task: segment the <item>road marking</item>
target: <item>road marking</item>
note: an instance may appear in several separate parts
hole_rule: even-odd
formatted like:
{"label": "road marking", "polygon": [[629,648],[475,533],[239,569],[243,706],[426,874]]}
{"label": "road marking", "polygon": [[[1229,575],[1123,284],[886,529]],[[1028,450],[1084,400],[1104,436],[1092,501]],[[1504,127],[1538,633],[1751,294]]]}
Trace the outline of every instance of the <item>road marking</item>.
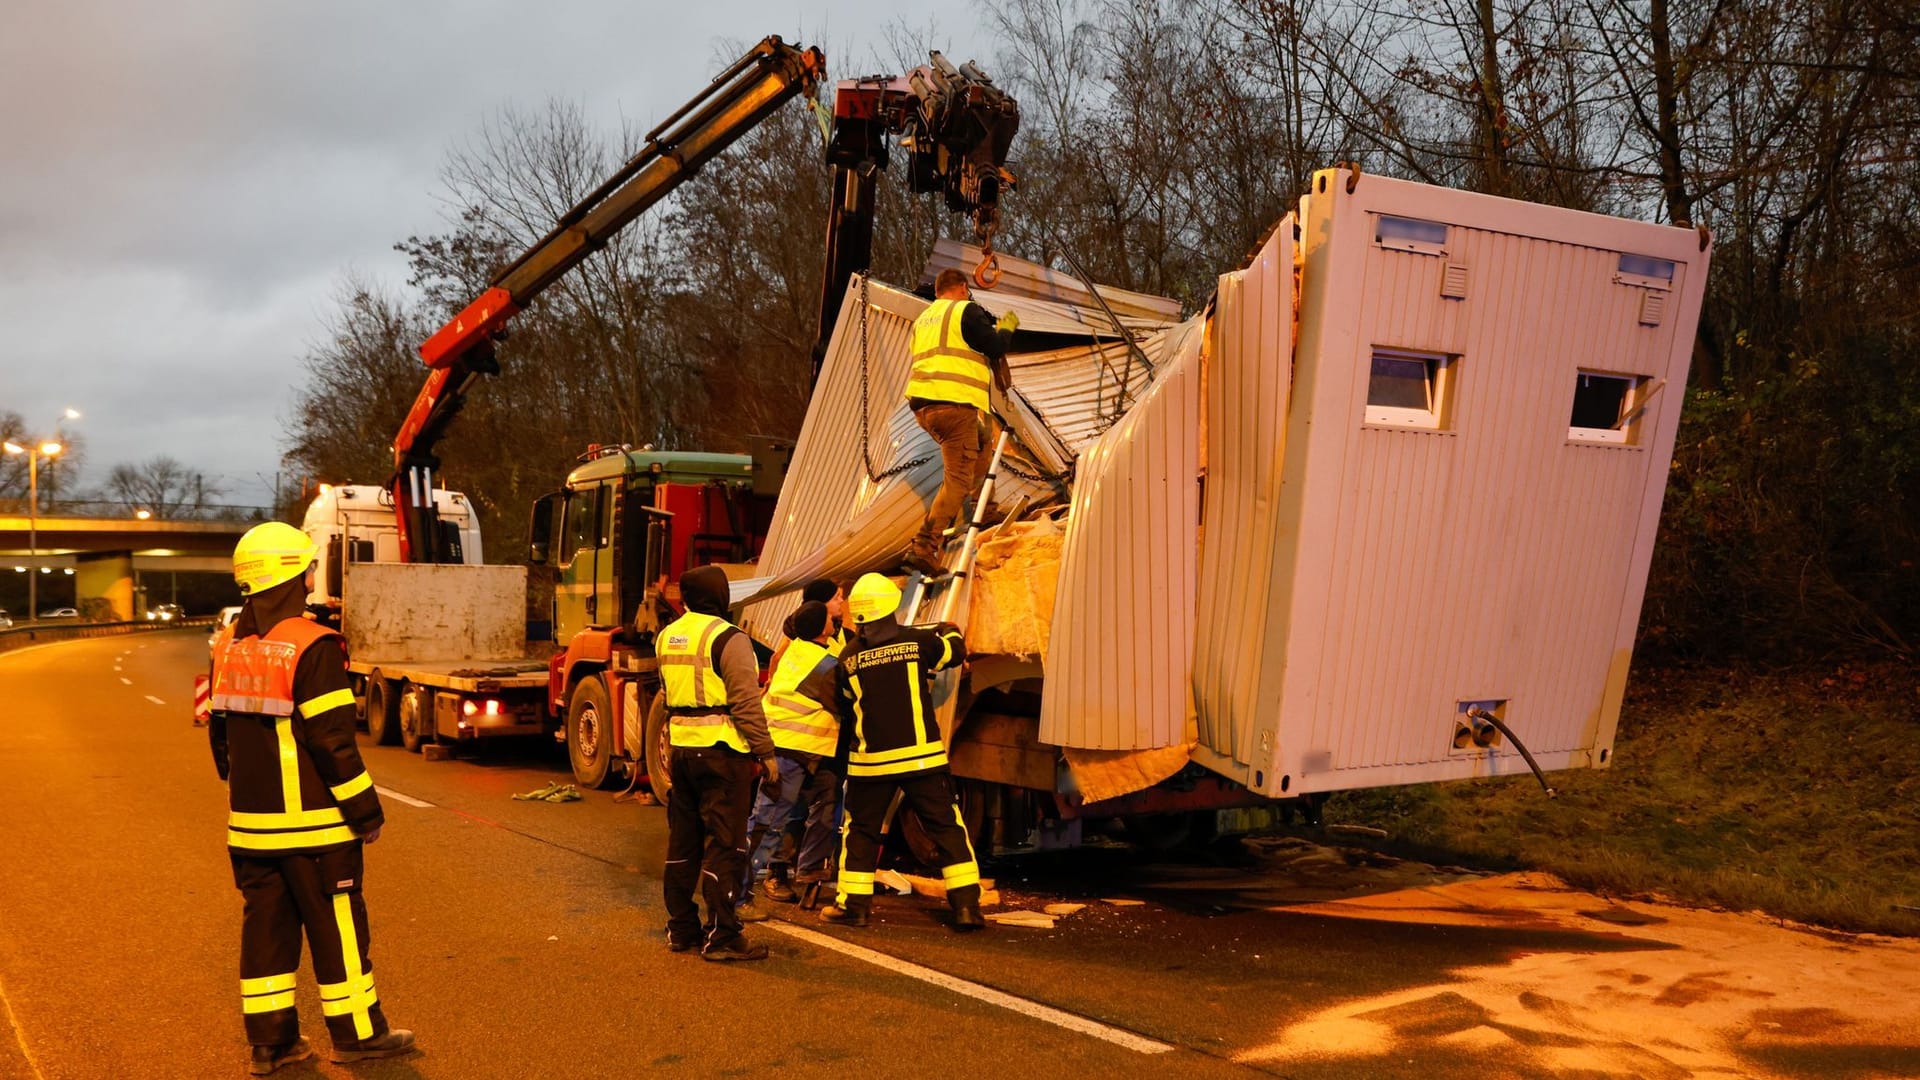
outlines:
{"label": "road marking", "polygon": [[123,676],[122,676],[120,680],[123,684],[128,686],[132,685],[132,680]]}
{"label": "road marking", "polygon": [[167,704],[165,701],[151,694],[145,696],[147,700],[157,705],[164,706]]}
{"label": "road marking", "polygon": [[4,1006],[8,1022],[17,1043],[34,1077],[43,1080],[45,1076],[26,1042],[24,1033],[12,1008],[11,1003],[5,992],[4,984],[0,984],[0,1006]]}
{"label": "road marking", "polygon": [[772,930],[930,984],[1070,1030],[1094,1037],[1142,1054],[1160,1054],[1175,1050],[1174,1046],[957,977],[873,950],[847,943],[828,935],[776,920],[762,924]]}
{"label": "road marking", "polygon": [[435,804],[413,798],[379,785],[373,787],[380,795],[414,807],[427,808],[433,808]]}

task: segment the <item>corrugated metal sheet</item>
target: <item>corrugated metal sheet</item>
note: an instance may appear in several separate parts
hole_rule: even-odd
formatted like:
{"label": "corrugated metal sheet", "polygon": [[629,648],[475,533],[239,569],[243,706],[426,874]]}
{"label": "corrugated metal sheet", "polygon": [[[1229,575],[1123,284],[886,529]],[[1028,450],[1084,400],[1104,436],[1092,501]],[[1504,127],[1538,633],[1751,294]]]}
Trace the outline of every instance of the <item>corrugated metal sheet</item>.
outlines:
{"label": "corrugated metal sheet", "polygon": [[1186,334],[1182,327],[1146,335],[1137,344],[1147,359],[1146,365],[1123,342],[1110,342],[1098,347],[1089,346],[1009,355],[1009,368],[1015,388],[1043,419],[1044,427],[1069,460],[1089,446],[1145,393],[1167,354],[1169,340]]}
{"label": "corrugated metal sheet", "polygon": [[[849,289],[789,467],[787,482],[759,562],[755,594],[769,597],[747,605],[741,624],[762,641],[776,641],[785,616],[798,604],[797,588],[816,576],[844,577],[888,565],[903,551],[919,527],[942,476],[936,447],[914,420],[902,397],[910,362],[909,340],[912,319],[927,305],[925,299],[875,281],[867,285],[866,380],[872,466],[882,473],[897,463],[928,457],[920,466],[878,484],[868,481],[857,432],[861,410],[860,283]],[[1009,419],[1020,438],[1031,443],[1040,460],[1026,462],[1027,470],[1060,471],[1070,460],[1055,449],[1037,414],[1013,407]],[[1024,494],[1035,504],[1052,495],[1051,489],[1007,474],[1002,477],[1002,498],[1010,501]]]}
{"label": "corrugated metal sheet", "polygon": [[1183,325],[1165,346],[1168,360],[1138,405],[1087,449],[1079,464],[1054,613],[1039,731],[1042,742],[1085,749],[1130,750],[1170,746],[1185,740],[1196,579],[1196,529],[1199,507],[1200,347],[1203,323],[1197,319]]}
{"label": "corrugated metal sheet", "polygon": [[1192,677],[1200,746],[1227,759],[1221,770],[1233,775],[1254,759],[1262,682],[1274,676],[1268,651],[1269,614],[1285,599],[1276,595],[1272,552],[1281,522],[1279,503],[1292,363],[1295,217],[1289,214],[1245,269],[1220,277],[1206,358],[1204,519],[1200,547],[1195,648]]}
{"label": "corrugated metal sheet", "polygon": [[[1506,719],[1548,769],[1598,764],[1610,748],[1682,399],[1670,392],[1652,400],[1635,446],[1586,445],[1568,439],[1568,419],[1579,369],[1635,374],[1683,385],[1708,261],[1693,233],[1365,176],[1351,195],[1338,182],[1314,196],[1309,212],[1300,342],[1285,442],[1267,634],[1254,701],[1255,745],[1235,729],[1219,745],[1256,790],[1288,794],[1453,778],[1523,769],[1510,745],[1493,752],[1451,749],[1461,700],[1507,701]],[[1442,431],[1365,424],[1370,357],[1377,346],[1453,355],[1453,394]],[[1642,289],[1614,281],[1621,252],[1672,260],[1674,318],[1658,328],[1640,325]],[[1372,237],[1380,213],[1447,223],[1446,257],[1381,248]],[[1469,267],[1471,285],[1464,300],[1441,293],[1447,263]],[[1201,758],[1231,776],[1233,763]]]}
{"label": "corrugated metal sheet", "polygon": [[[976,290],[977,296],[991,308],[1003,297],[1028,297],[1076,306],[1091,311],[1089,318],[1104,327],[1110,325],[1092,293],[1078,277],[1002,253],[996,253],[1002,277],[992,290]],[[1181,321],[1180,303],[1168,297],[1140,293],[1099,284],[1099,295],[1125,325],[1131,318],[1163,324]],[[959,269],[971,276],[981,257],[980,247],[945,237],[938,239],[923,272],[920,288],[930,289],[937,274],[943,269]]]}

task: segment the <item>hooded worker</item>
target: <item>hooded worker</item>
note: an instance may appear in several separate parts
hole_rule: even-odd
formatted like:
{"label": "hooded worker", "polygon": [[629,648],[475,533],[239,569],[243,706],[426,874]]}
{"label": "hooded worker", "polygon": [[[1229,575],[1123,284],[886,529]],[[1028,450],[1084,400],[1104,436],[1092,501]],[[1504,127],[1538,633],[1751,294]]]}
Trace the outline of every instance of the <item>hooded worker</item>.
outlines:
{"label": "hooded worker", "polygon": [[250,529],[235,546],[234,575],[245,602],[238,617],[217,635],[212,648],[210,741],[217,772],[228,784],[230,808],[227,842],[236,885],[244,897],[240,963],[242,1006],[255,1076],[314,1055],[300,1031],[294,995],[305,930],[332,1046],[331,1061],[342,1063],[401,1055],[414,1047],[412,1032],[389,1028],[373,983],[368,919],[363,896],[363,844],[377,840],[383,823],[383,810],[355,743],[355,709],[341,636],[303,617],[317,549],[306,533],[283,522],[269,522]]}
{"label": "hooded worker", "polygon": [[945,746],[930,693],[930,674],[962,663],[966,645],[959,627],[943,622],[930,627],[900,625],[897,615],[902,592],[890,578],[872,572],[857,580],[846,605],[860,631],[840,660],[837,690],[852,727],[847,759],[844,804],[846,816],[836,904],[821,911],[825,921],[864,927],[870,915],[882,827],[897,794],[916,815],[938,851],[955,930],[978,930],[986,925],[979,909],[980,877],[976,856],[956,802]]}
{"label": "hooded worker", "polygon": [[[746,942],[735,908],[747,858],[747,828],[757,782],[777,788],[780,772],[761,702],[757,661],[749,637],[727,620],[729,583],[721,568],[710,566],[686,571],[680,581],[685,614],[659,631],[655,645],[672,746],[668,803],[669,838],[663,880],[669,947],[677,952],[700,947],[702,958],[716,961],[765,959],[767,948]],[[704,925],[695,901],[696,886],[707,909]]]}

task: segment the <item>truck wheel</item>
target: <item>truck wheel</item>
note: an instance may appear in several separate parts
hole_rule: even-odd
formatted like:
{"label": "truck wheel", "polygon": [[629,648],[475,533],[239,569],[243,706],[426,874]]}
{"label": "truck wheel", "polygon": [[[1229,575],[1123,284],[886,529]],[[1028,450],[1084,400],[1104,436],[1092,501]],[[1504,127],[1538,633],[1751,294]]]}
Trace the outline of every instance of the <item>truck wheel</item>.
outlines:
{"label": "truck wheel", "polygon": [[671,751],[670,730],[663,692],[654,694],[646,718],[643,741],[645,749],[645,763],[651,789],[657,801],[664,805],[671,788]]}
{"label": "truck wheel", "polygon": [[570,763],[577,783],[582,787],[599,788],[606,785],[611,774],[610,763],[617,750],[612,741],[612,713],[609,694],[603,677],[592,675],[576,684],[568,698],[566,738]]}
{"label": "truck wheel", "polygon": [[432,729],[431,700],[428,692],[403,683],[398,694],[398,723],[400,738],[404,748],[410,752],[418,752],[424,743],[435,741],[436,737]]}
{"label": "truck wheel", "polygon": [[398,703],[392,682],[376,672],[366,678],[365,709],[369,739],[376,745],[392,745],[400,741],[400,727],[398,721]]}

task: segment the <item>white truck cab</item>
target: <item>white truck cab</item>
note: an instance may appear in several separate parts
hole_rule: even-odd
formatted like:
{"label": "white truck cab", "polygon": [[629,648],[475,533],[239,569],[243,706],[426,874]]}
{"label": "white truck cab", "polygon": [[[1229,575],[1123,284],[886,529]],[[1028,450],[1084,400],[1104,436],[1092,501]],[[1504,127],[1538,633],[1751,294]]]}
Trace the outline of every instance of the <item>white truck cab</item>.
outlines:
{"label": "white truck cab", "polygon": [[[398,532],[391,493],[379,485],[324,485],[307,510],[301,526],[318,547],[315,584],[308,604],[337,609],[340,604],[347,563],[394,563],[400,561]],[[475,566],[483,561],[478,519],[469,500],[460,492],[437,490],[431,494],[442,532],[442,548],[450,554],[448,561]]]}

